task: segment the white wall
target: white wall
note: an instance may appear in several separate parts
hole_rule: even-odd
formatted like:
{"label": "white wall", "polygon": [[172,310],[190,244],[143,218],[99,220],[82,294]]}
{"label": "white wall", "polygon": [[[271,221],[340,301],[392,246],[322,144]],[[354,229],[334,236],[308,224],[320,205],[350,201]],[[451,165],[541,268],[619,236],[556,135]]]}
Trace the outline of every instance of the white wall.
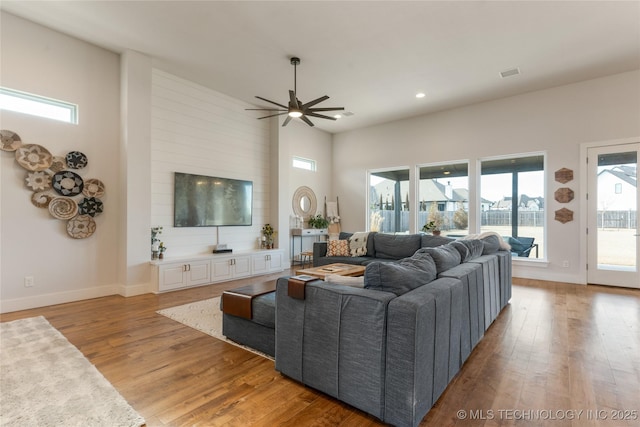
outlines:
{"label": "white wall", "polygon": [[[244,110],[250,105],[184,79],[158,70],[153,70],[152,89],[151,150],[151,203],[151,226],[163,226],[163,233],[159,236],[168,248],[165,257],[211,252],[215,244],[224,243],[235,250],[256,249],[262,225],[270,221],[270,173],[278,173],[270,169],[270,150],[269,123],[258,119]],[[253,181],[253,226],[173,228],[173,188],[174,172],[180,172]]]}
{"label": "white wall", "polygon": [[[413,118],[335,135],[333,144],[334,192],[340,194],[342,225],[343,230],[354,231],[365,229],[367,213],[365,198],[367,193],[366,170],[371,169],[404,166],[414,167],[419,164],[464,160],[470,161],[470,173],[474,174],[476,162],[486,157],[545,151],[547,156],[547,218],[548,264],[514,263],[514,276],[579,283],[584,263],[580,258],[580,220],[579,201],[585,190],[579,186],[580,161],[580,143],[640,136],[640,70],[616,75]],[[574,190],[576,197],[571,203],[561,205],[553,200],[553,193],[559,186],[554,180],[554,172],[563,167],[574,170],[575,179],[565,185]],[[554,220],[554,211],[562,207],[574,210],[574,221],[564,224]],[[569,260],[570,268],[561,268],[562,260]]]}
{"label": "white wall", "polygon": [[[17,132],[25,143],[41,144],[54,155],[64,155],[74,149],[86,154],[90,163],[78,173],[85,178],[98,178],[105,183],[104,213],[96,217],[97,229],[94,235],[86,239],[76,240],[66,234],[66,222],[52,218],[46,209],[38,209],[30,203],[31,191],[25,186],[24,179],[27,171],[18,165],[12,152],[0,151],[0,229],[0,273],[1,311],[7,311],[116,293],[119,286],[116,267],[118,250],[119,184],[119,57],[114,53],[53,31],[3,12],[1,16],[1,56],[0,85],[7,87],[74,103],[79,105],[79,124],[75,125],[6,111],[0,111],[1,128]],[[24,276],[34,276],[35,286],[27,289],[24,285]]]}

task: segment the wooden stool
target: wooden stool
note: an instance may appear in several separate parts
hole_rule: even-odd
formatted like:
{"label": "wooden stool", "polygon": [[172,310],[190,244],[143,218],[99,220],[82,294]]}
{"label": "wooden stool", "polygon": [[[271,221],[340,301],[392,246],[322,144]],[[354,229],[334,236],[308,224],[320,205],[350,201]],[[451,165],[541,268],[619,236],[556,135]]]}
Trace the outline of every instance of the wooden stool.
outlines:
{"label": "wooden stool", "polygon": [[303,269],[308,262],[310,267],[311,266],[312,266],[313,255],[313,251],[303,251],[305,252],[301,252],[301,262]]}

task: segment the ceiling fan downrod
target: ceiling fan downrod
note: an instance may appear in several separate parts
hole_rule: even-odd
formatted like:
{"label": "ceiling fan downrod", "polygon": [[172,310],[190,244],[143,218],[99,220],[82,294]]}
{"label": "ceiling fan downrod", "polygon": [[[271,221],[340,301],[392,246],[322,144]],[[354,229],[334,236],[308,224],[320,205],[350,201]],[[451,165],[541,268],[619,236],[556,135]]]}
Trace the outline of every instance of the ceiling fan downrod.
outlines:
{"label": "ceiling fan downrod", "polygon": [[290,61],[290,62],[294,67],[294,93],[297,97],[297,65],[301,64],[300,63],[300,59],[297,57],[292,57]]}

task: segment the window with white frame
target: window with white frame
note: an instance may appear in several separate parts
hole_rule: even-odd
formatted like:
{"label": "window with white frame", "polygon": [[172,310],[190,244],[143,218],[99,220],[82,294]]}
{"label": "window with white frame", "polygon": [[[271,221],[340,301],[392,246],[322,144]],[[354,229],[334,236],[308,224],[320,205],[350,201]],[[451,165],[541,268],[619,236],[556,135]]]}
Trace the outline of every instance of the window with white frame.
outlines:
{"label": "window with white frame", "polygon": [[37,95],[19,91],[3,87],[0,87],[0,109],[22,113],[56,120],[74,124],[78,124],[78,106],[74,104]]}
{"label": "window with white frame", "polygon": [[457,163],[426,165],[419,167],[418,200],[416,205],[418,224],[417,230],[420,231],[426,224],[431,223],[444,235],[460,236],[468,234],[469,202],[469,187],[468,166],[467,162]]}
{"label": "window with white frame", "polygon": [[302,169],[310,171],[316,171],[316,162],[315,160],[294,156],[293,159],[292,166],[296,168]]}
{"label": "window with white frame", "polygon": [[533,154],[514,157],[481,160],[481,231],[496,231],[512,246],[512,253],[519,257],[544,258],[545,214],[546,209],[544,155],[540,154]]}

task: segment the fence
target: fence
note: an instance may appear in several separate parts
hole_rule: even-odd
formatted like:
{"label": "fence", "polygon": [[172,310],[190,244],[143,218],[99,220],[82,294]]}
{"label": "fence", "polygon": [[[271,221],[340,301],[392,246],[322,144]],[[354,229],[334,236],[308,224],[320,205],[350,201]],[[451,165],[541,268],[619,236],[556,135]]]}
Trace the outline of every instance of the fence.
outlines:
{"label": "fence", "polygon": [[[637,228],[637,211],[598,211],[598,220],[598,228],[633,229]],[[395,218],[396,212],[391,210],[372,210],[371,213],[377,212],[383,219],[380,232],[403,232],[410,229],[409,222],[409,211],[400,211],[400,222],[398,230],[395,227]],[[511,211],[483,211],[481,217],[481,227],[502,226],[511,226]],[[518,212],[518,225],[521,227],[543,227],[545,211],[538,211],[522,211]],[[442,216],[444,220],[444,224],[440,229],[445,230],[456,229],[453,219],[455,212],[448,212],[439,212]],[[422,211],[418,213],[418,220],[419,228],[428,221],[428,212]]]}

